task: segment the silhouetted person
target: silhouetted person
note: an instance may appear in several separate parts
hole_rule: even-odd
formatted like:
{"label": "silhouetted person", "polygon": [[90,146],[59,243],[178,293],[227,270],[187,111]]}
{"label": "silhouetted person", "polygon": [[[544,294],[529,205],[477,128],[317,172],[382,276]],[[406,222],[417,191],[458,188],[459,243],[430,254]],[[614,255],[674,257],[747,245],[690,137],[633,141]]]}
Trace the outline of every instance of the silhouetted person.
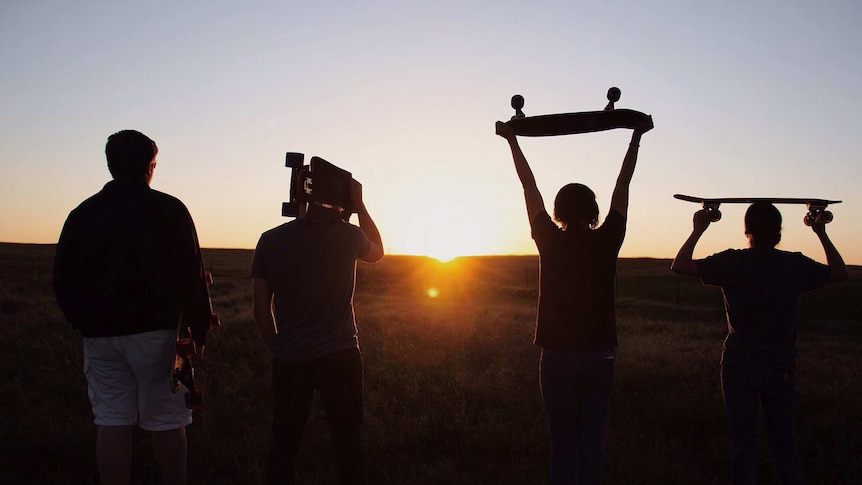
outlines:
{"label": "silhouetted person", "polygon": [[103,484],[130,483],[132,425],[137,421],[140,428],[151,432],[154,452],[164,483],[181,484],[186,482],[186,426],[192,422],[191,411],[185,407],[184,392],[172,393],[172,373],[179,325],[190,326],[201,353],[209,323],[209,310],[201,254],[194,224],[188,211],[180,200],[149,188],[156,165],[157,145],[138,131],[124,130],[109,136],[105,149],[109,171],[113,178],[101,191],[86,200],[69,214],[59,239],[54,266],[54,289],[58,303],[66,318],[83,335],[84,367],[95,423],[98,427],[96,453],[100,479]]}
{"label": "silhouetted person", "polygon": [[670,268],[680,275],[700,276],[704,285],[720,287],[724,295],[728,329],[721,360],[721,381],[731,442],[731,471],[733,484],[756,484],[758,407],[762,409],[772,455],[782,484],[803,484],[803,474],[794,438],[793,417],[796,403],[795,366],[799,299],[801,294],[822,287],[826,282],[846,280],[848,275],[844,261],[826,234],[824,223],[816,223],[811,226],[825,250],[828,266],[814,261],[800,253],[775,249],[781,238],[781,215],[773,205],[768,203],[755,203],[750,206],[745,215],[745,232],[751,247],[743,250],[729,249],[700,260],[692,261],[693,250],[710,223],[710,214],[705,210],[697,211],[693,218],[693,231],[680,249]]}
{"label": "silhouetted person", "polygon": [[651,121],[634,130],[612,197],[609,214],[599,227],[599,209],[592,191],[582,184],[568,184],[561,188],[554,201],[554,218],[559,224],[559,228],[547,213],[532,172],[511,128],[501,121],[496,124],[497,133],[509,142],[516,170],[523,187],[528,217],[540,257],[540,294],[534,343],[542,348],[540,367],[540,382],[551,436],[551,484],[573,484],[577,475],[580,485],[600,483],[603,472],[603,433],[614,377],[614,360],[617,343],[615,311],[615,280],[617,259],[625,234],[629,187],[635,168],[641,135],[653,127]]}
{"label": "silhouetted person", "polygon": [[351,181],[352,206],[358,211],[359,227],[342,220],[341,208],[311,204],[306,216],[281,225],[262,234],[255,250],[252,265],[254,318],[272,358],[273,414],[272,445],[266,479],[271,484],[293,484],[295,477],[295,459],[310,410],[315,389],[320,395],[338,457],[340,480],[343,484],[365,484],[360,432],[363,410],[363,372],[353,308],[356,261],[378,262],[384,255],[380,233],[363,203],[361,184]]}

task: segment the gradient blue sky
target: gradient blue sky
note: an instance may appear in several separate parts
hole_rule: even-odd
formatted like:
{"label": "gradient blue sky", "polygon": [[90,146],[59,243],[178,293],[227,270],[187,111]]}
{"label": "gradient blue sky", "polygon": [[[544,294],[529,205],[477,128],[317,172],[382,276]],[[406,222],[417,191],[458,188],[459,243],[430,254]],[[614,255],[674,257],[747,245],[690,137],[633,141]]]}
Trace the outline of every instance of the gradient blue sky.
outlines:
{"label": "gradient blue sky", "polygon": [[[652,113],[657,128],[645,136],[632,188],[628,232],[622,256],[673,257],[690,230],[695,205],[674,200],[671,195],[816,197],[842,199],[828,232],[848,263],[862,264],[860,174],[860,104],[862,3],[854,2],[578,2],[460,2],[371,1],[361,2],[116,2],[6,1],[0,4],[0,165],[0,241],[54,243],[69,211],[109,180],[103,153],[106,136],[123,128],[139,129],[156,140],[161,150],[153,187],[180,197],[190,208],[204,247],[252,248],[261,232],[287,220],[279,216],[290,174],[283,161],[286,150],[321,156],[348,170],[363,183],[368,206],[391,253],[433,255],[534,253],[520,188],[505,142],[494,135],[494,121],[511,117],[510,95],[525,95],[527,115],[602,109],[609,86],[622,88],[619,106]],[[631,132],[619,130],[597,134],[521,140],[549,207],[559,186],[576,180],[594,188],[604,213]],[[699,258],[724,248],[744,246],[741,206],[723,206],[724,219],[706,233],[694,255]],[[781,206],[786,221],[782,249],[799,250],[825,261],[816,236],[802,224],[803,206]]]}

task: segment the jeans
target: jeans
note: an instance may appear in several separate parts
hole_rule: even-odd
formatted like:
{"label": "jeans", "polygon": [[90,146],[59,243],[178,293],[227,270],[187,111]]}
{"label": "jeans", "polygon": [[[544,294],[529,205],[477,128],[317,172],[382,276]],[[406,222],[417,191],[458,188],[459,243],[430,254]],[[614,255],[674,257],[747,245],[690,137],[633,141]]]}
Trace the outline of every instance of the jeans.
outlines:
{"label": "jeans", "polygon": [[794,412],[796,404],[796,394],[794,376],[786,370],[750,367],[722,366],[721,373],[722,392],[724,399],[731,442],[731,475],[733,484],[755,484],[757,479],[758,406],[762,408],[769,444],[781,484],[800,484],[804,482],[801,465],[794,438]]}
{"label": "jeans", "polygon": [[603,352],[574,352],[543,350],[540,364],[540,384],[550,430],[551,446],[551,481],[553,485],[575,483],[576,468],[579,485],[599,484],[602,478],[604,457],[603,452],[603,435],[614,377],[614,360],[607,357],[613,355],[611,351]]}
{"label": "jeans", "polygon": [[293,364],[273,359],[272,381],[273,385],[273,439],[267,473],[267,484],[293,484],[295,479],[295,459],[300,447],[301,436],[311,408],[314,390],[318,391],[323,405],[331,436],[338,458],[340,484],[365,484],[365,479],[360,434],[363,411],[361,354],[358,349],[349,349],[331,354],[307,363]]}

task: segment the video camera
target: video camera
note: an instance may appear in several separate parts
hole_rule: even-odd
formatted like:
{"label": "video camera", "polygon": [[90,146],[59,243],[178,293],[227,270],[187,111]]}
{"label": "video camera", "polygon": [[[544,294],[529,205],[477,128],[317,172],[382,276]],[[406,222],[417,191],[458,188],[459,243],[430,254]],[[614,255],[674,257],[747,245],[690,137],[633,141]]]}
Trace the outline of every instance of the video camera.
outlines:
{"label": "video camera", "polygon": [[341,211],[342,218],[347,221],[355,211],[352,203],[350,191],[352,174],[317,156],[312,157],[309,165],[304,165],[304,153],[287,152],[285,166],[291,169],[291,178],[289,194],[289,202],[282,203],[282,216],[301,218],[305,216],[309,203]]}

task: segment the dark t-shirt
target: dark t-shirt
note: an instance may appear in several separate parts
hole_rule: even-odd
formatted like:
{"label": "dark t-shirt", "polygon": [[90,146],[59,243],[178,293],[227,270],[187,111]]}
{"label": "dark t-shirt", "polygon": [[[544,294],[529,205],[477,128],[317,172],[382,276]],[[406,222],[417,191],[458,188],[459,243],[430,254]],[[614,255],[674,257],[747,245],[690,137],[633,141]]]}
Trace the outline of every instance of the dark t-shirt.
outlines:
{"label": "dark t-shirt", "polygon": [[174,197],[151,189],[144,180],[112,180],[98,193],[83,202],[68,215],[56,249],[53,284],[58,303],[66,318],[86,337],[94,338],[127,335],[162,329],[177,329],[182,318],[185,325],[191,326],[195,340],[202,345],[209,325],[209,306],[203,274],[201,254],[195,228],[190,215],[183,203]]}
{"label": "dark t-shirt", "polygon": [[327,222],[305,218],[289,222],[263,233],[255,249],[251,270],[251,277],[266,279],[274,295],[274,311],[277,333],[271,349],[274,357],[293,363],[303,363],[342,350],[359,347],[353,307],[356,260],[368,254],[372,244],[359,227],[339,220]]}
{"label": "dark t-shirt", "polygon": [[611,211],[603,224],[595,230],[563,230],[554,224],[547,212],[543,210],[532,222],[532,236],[536,243],[540,257],[540,291],[537,321],[534,343],[544,349],[574,351],[610,350],[618,346],[615,322],[615,282],[617,257],[625,235],[625,219],[618,211]]}
{"label": "dark t-shirt", "polygon": [[796,354],[798,307],[801,294],[822,287],[830,277],[830,267],[814,261],[798,252],[787,252],[772,248],[751,248],[742,250],[730,249],[695,262],[704,285],[721,287],[727,315],[728,335],[725,340],[722,363],[726,365],[773,365],[792,369]]}

